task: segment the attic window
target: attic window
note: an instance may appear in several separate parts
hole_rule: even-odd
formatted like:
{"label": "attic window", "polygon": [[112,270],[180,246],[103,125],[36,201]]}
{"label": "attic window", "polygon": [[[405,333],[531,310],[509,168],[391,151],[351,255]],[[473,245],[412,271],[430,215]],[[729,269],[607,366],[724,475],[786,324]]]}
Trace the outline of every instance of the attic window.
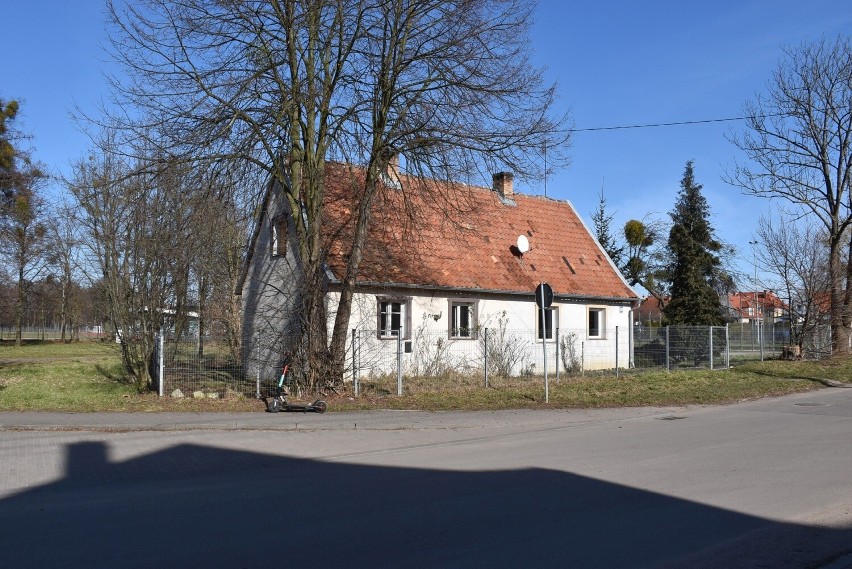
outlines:
{"label": "attic window", "polygon": [[274,257],[282,256],[286,255],[287,247],[287,224],[286,217],[282,216],[273,220],[271,229],[270,246],[271,256]]}
{"label": "attic window", "polygon": [[565,256],[562,256],[562,259],[573,275],[577,273],[571,264]]}
{"label": "attic window", "polygon": [[388,187],[395,189],[400,190],[402,189],[400,181],[397,177],[393,177],[386,172],[380,172],[380,178],[383,184]]}

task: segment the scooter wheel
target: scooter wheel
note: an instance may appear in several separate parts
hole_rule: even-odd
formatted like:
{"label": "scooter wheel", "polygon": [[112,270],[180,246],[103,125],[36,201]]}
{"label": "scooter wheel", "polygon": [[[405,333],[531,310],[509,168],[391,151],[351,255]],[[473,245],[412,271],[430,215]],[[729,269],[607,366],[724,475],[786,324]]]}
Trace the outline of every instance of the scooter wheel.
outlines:
{"label": "scooter wheel", "polygon": [[267,408],[268,412],[274,413],[278,413],[280,410],[281,404],[280,406],[280,402],[277,398],[273,398],[267,405]]}
{"label": "scooter wheel", "polygon": [[323,413],[326,411],[327,407],[326,401],[318,400],[314,402],[312,406],[315,412],[319,413]]}

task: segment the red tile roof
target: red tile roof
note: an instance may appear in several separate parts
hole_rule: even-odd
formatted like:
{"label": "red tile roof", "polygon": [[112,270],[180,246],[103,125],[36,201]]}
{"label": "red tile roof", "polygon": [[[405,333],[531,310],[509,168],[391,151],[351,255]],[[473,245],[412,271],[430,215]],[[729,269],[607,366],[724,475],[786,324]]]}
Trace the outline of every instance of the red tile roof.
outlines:
{"label": "red tile roof", "polygon": [[[514,193],[514,206],[504,204],[496,193],[489,188],[444,183],[400,175],[402,190],[382,185],[374,201],[368,243],[360,268],[359,283],[513,292],[532,292],[540,281],[549,283],[557,296],[578,296],[632,300],[638,297],[613,267],[569,202]],[[339,280],[344,273],[346,248],[342,245],[351,239],[356,211],[354,196],[362,192],[364,170],[330,162],[326,167],[326,228],[333,229],[327,261],[329,269]],[[519,235],[527,236],[532,250],[521,256],[515,246]]]}
{"label": "red tile roof", "polygon": [[787,305],[772,291],[761,291],[757,292],[737,292],[728,296],[732,308],[742,311],[746,311],[750,308],[757,306],[763,309],[774,308],[787,309]]}

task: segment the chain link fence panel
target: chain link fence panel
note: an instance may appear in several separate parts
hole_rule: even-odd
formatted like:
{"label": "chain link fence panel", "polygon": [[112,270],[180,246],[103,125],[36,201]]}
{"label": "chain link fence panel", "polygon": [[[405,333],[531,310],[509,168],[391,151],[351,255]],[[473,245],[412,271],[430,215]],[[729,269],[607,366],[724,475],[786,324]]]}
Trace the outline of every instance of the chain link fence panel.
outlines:
{"label": "chain link fence panel", "polygon": [[[633,369],[722,369],[730,364],[729,329],[725,327],[672,327],[644,327],[622,330],[616,328],[603,331],[597,337],[589,338],[585,329],[556,329],[544,343],[536,331],[507,329],[503,327],[474,329],[464,337],[452,338],[444,331],[413,330],[410,337],[384,337],[376,330],[353,329],[347,343],[345,383],[355,394],[380,396],[451,389],[498,388],[523,382],[541,382],[546,372],[549,380],[560,381],[593,373],[616,374]],[[242,359],[223,343],[210,338],[201,347],[196,338],[166,338],[157,357],[158,383],[162,395],[218,398],[239,397],[264,397],[275,392],[283,361],[261,361],[260,353],[244,355]],[[304,354],[291,354],[293,387],[299,393],[299,381]],[[301,346],[298,337],[286,345]]]}

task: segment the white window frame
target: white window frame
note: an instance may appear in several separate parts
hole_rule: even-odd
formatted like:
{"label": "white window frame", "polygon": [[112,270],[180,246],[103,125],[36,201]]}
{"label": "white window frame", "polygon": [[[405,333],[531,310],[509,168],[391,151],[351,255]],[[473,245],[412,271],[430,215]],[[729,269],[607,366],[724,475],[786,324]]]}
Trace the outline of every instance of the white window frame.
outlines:
{"label": "white window frame", "polygon": [[[448,334],[450,339],[473,340],[477,338],[478,304],[475,300],[465,299],[449,299],[449,305]],[[466,308],[468,324],[467,328],[462,328],[456,324],[461,318],[462,310]]]}
{"label": "white window frame", "polygon": [[[401,334],[403,341],[411,338],[411,297],[395,297],[379,296],[377,299],[377,338],[385,340],[394,340]],[[393,318],[394,314],[398,314],[399,327],[394,330],[393,323]],[[394,310],[394,306],[398,306],[398,312]]]}
{"label": "white window frame", "polygon": [[[587,325],[587,338],[591,340],[598,339],[606,339],[606,307],[587,307],[587,317],[586,321]],[[592,323],[592,314],[597,314],[597,334],[593,334]]]}
{"label": "white window frame", "polygon": [[[536,315],[535,319],[536,323],[536,341],[541,343],[543,332],[546,337],[546,342],[555,342],[556,336],[556,331],[559,326],[558,322],[559,318],[559,308],[556,304],[544,309],[545,315],[544,327],[541,321],[542,309],[537,306],[535,308]],[[548,323],[548,314],[550,321],[550,325],[545,332],[544,328]]]}

